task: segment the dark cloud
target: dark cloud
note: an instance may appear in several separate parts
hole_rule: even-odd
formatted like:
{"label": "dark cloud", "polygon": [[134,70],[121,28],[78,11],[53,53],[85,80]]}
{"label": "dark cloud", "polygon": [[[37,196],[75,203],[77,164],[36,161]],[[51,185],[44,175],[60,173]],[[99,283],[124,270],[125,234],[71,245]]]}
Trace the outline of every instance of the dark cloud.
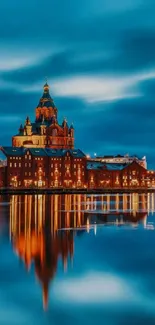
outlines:
{"label": "dark cloud", "polygon": [[[25,120],[27,114],[33,121],[34,111],[42,92],[33,90],[34,86],[43,81],[46,74],[52,83],[63,78],[67,81],[69,77],[82,76],[92,77],[101,76],[114,78],[117,84],[117,77],[129,76],[133,78],[138,74],[149,71],[154,71],[155,45],[155,27],[154,12],[155,6],[153,1],[117,1],[117,6],[110,0],[75,1],[49,0],[45,3],[41,0],[34,0],[23,3],[18,0],[11,2],[7,0],[0,5],[1,13],[0,28],[1,50],[0,79],[1,83],[0,98],[1,125],[0,143],[11,144],[11,135],[16,134],[19,124]],[[112,102],[95,103],[89,103],[81,97],[73,98],[71,94],[65,97],[56,96],[51,87],[51,93],[59,110],[60,121],[65,115],[68,119],[69,123],[74,122],[75,130],[75,142],[77,147],[81,147],[86,152],[97,152],[101,154],[112,153],[136,153],[142,156],[146,153],[152,167],[154,154],[153,149],[155,137],[154,124],[155,110],[154,79],[145,79],[134,86],[140,91],[141,97],[132,99],[116,100]],[[20,58],[29,59],[26,63],[20,63]],[[12,64],[12,68],[8,68],[6,64]]]}

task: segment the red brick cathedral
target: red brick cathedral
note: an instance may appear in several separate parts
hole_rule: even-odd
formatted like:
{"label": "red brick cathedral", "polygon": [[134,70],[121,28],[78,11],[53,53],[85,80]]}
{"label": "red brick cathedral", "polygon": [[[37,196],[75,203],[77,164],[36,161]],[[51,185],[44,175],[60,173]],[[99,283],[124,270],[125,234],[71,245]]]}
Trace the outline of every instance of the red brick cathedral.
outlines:
{"label": "red brick cathedral", "polygon": [[44,87],[43,94],[36,109],[36,113],[35,122],[31,122],[28,116],[26,119],[25,124],[20,126],[18,134],[12,137],[12,147],[0,147],[7,158],[7,167],[0,167],[0,187],[33,188],[69,188],[73,189],[78,188],[84,189],[88,188],[95,189],[101,189],[114,188],[119,189],[144,188],[150,188],[155,187],[155,172],[147,170],[146,166],[146,162],[135,157],[119,156],[102,158],[88,159],[86,155],[79,149],[74,149],[74,131],[73,124],[69,127],[65,118],[61,124],[58,123],[58,111],[50,94],[47,82]]}
{"label": "red brick cathedral", "polygon": [[29,117],[26,118],[24,126],[20,125],[19,129],[19,133],[12,138],[12,145],[15,147],[19,147],[23,146],[24,147],[35,148],[37,147],[42,148],[46,147],[50,148],[54,148],[73,149],[74,147],[74,129],[72,124],[69,128],[65,117],[61,125],[58,123],[57,116],[58,111],[55,105],[53,100],[50,95],[49,91],[49,87],[47,83],[43,87],[44,91],[43,94],[36,109],[36,118],[34,123],[31,123]]}

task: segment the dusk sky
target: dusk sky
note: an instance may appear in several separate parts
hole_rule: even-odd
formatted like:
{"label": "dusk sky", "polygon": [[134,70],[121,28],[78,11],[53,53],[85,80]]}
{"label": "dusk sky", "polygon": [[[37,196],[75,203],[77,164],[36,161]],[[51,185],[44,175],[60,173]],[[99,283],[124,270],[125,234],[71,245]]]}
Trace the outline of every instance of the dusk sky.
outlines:
{"label": "dusk sky", "polygon": [[118,154],[136,154],[141,157],[146,155],[149,167],[155,168],[155,153],[154,149],[155,137],[155,0],[149,0],[45,0],[29,0],[25,1],[17,0],[1,0],[0,9],[1,14],[0,25],[0,108],[1,115],[0,122],[0,145],[11,145],[11,136],[17,134],[19,125],[24,122],[28,114],[33,122],[35,118],[35,109],[42,94],[46,76],[50,87],[50,92],[58,109],[59,123],[66,116],[69,124],[74,123],[75,131],[75,147],[81,149],[87,154],[97,153],[97,155]]}

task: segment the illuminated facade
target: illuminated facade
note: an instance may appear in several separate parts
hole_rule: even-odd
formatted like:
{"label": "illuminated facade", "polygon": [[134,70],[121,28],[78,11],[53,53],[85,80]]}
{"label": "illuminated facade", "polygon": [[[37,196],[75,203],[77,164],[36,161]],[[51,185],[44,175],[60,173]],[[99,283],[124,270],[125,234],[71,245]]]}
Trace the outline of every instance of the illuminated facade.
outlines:
{"label": "illuminated facade", "polygon": [[116,163],[118,164],[111,163],[107,163],[92,161],[87,162],[88,176],[88,188],[95,188],[99,189],[106,188],[116,188],[120,189],[124,188],[128,189],[137,188],[155,188],[155,171],[150,171],[146,169],[140,165],[135,160],[131,163],[127,164]]}
{"label": "illuminated facade", "polygon": [[134,161],[128,164],[120,164],[97,162],[92,160],[88,160],[85,154],[81,150],[41,148],[9,147],[3,147],[2,150],[7,157],[7,167],[0,168],[0,181],[1,187],[30,188],[53,188],[88,189],[116,189],[151,188],[155,188],[155,171],[149,171]]}
{"label": "illuminated facade", "polygon": [[40,187],[49,188],[53,187],[58,188],[85,188],[86,155],[80,150],[70,150],[43,148],[33,149],[35,148],[26,148],[4,147],[3,151],[7,157],[8,164],[7,165],[6,182],[9,187],[17,187],[21,188],[26,187]]}
{"label": "illuminated facade", "polygon": [[49,91],[49,87],[47,83],[44,86],[44,91],[42,96],[36,109],[36,116],[34,124],[31,122],[29,117],[26,118],[24,125],[20,125],[18,134],[12,137],[12,147],[20,147],[22,146],[31,148],[35,148],[37,147],[42,148],[46,147],[53,148],[74,149],[74,129],[72,124],[69,128],[65,117],[61,125],[58,122],[58,111],[55,105],[53,100],[50,95]]}
{"label": "illuminated facade", "polygon": [[14,188],[44,188],[49,189],[53,188],[88,189],[110,189],[155,188],[155,171],[147,171],[146,157],[140,159],[136,157],[122,156],[107,156],[90,159],[79,149],[74,149],[74,129],[72,124],[69,128],[65,118],[61,126],[58,122],[57,117],[58,112],[53,100],[50,95],[47,82],[44,86],[44,91],[42,96],[36,109],[36,118],[33,124],[27,116],[24,126],[20,125],[19,133],[12,138],[12,147],[1,147],[1,150],[7,158],[7,166],[0,166],[0,187]]}

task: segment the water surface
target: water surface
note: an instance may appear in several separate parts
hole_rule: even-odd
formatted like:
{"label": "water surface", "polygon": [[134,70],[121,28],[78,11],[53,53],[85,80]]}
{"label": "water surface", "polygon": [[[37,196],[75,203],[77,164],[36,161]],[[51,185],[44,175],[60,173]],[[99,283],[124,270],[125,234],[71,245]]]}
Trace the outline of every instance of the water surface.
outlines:
{"label": "water surface", "polygon": [[53,324],[104,324],[108,325],[141,324],[155,324],[155,231],[154,194],[135,194],[111,195],[34,195],[0,197],[0,325],[21,325],[36,324],[40,325]]}

